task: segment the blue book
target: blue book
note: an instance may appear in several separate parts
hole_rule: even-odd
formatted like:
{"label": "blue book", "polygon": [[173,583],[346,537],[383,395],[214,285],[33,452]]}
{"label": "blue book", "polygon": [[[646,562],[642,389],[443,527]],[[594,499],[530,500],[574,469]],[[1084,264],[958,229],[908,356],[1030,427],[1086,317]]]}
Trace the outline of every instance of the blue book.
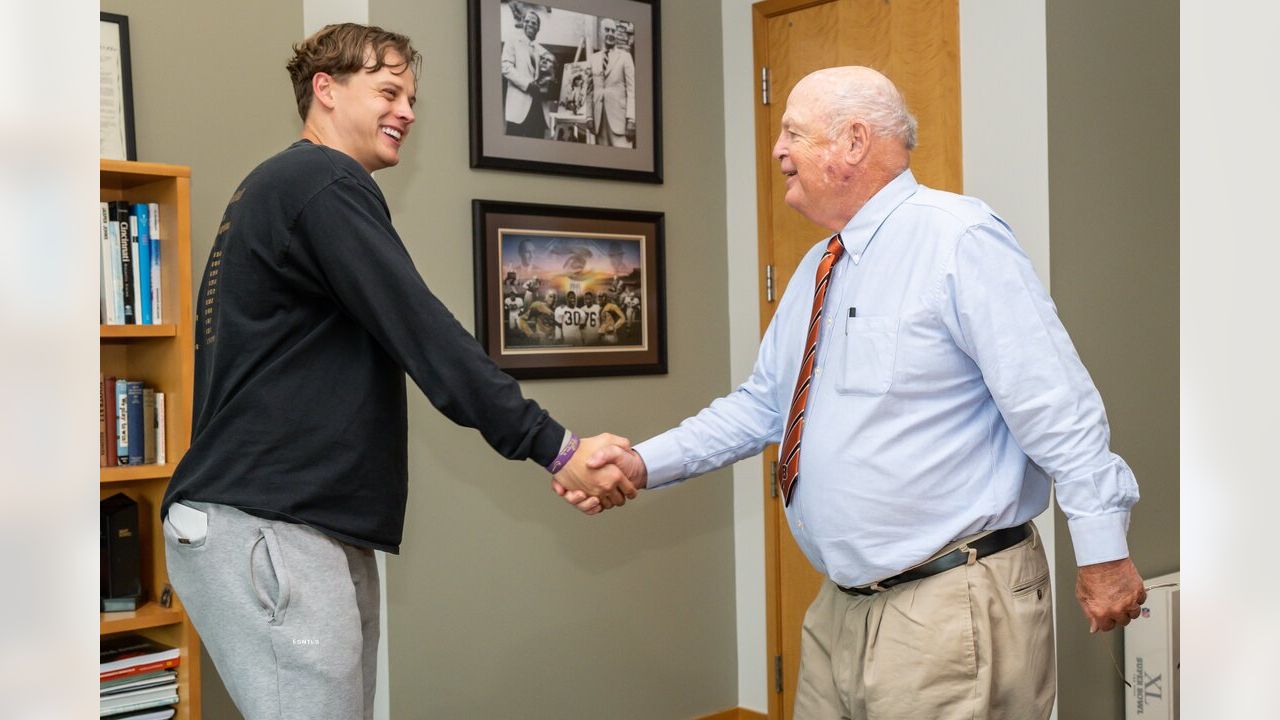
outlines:
{"label": "blue book", "polygon": [[160,225],[158,203],[148,203],[149,231],[151,246],[151,306],[152,319],[155,324],[163,323],[161,269]]}
{"label": "blue book", "polygon": [[145,443],[145,436],[143,398],[144,384],[140,381],[127,381],[127,397],[128,427],[127,436],[129,465],[140,465],[144,463]]}
{"label": "blue book", "polygon": [[132,207],[132,216],[133,226],[136,230],[138,254],[136,261],[138,272],[139,286],[136,293],[138,298],[140,314],[138,324],[152,324],[151,267],[151,242],[149,228],[149,211],[146,203],[135,203]]}
{"label": "blue book", "polygon": [[123,378],[117,378],[114,391],[116,428],[116,443],[117,461],[119,465],[129,465],[129,441],[130,433],[128,399],[128,380]]}

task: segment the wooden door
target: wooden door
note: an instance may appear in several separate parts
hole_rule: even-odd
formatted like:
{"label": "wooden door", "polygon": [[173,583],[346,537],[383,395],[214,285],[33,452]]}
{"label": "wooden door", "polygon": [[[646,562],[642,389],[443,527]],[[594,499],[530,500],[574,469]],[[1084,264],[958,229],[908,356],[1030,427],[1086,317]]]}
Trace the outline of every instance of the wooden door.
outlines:
{"label": "wooden door", "polygon": [[[959,71],[958,0],[767,0],[753,6],[754,78],[768,77],[769,104],[758,91],[756,114],[760,278],[771,271],[774,284],[773,299],[761,292],[761,333],[767,327],[779,298],[804,252],[830,233],[806,220],[784,203],[785,189],[770,151],[778,135],[787,96],[798,80],[811,71],[830,66],[865,65],[881,71],[896,83],[919,122],[919,143],[911,158],[912,171],[922,184],[960,193],[962,180]],[[778,446],[771,446],[764,452],[766,508],[766,585],[770,673],[776,692],[770,693],[769,718],[791,719],[799,662],[800,632],[803,618],[823,579],[811,566],[791,537],[772,477]]]}

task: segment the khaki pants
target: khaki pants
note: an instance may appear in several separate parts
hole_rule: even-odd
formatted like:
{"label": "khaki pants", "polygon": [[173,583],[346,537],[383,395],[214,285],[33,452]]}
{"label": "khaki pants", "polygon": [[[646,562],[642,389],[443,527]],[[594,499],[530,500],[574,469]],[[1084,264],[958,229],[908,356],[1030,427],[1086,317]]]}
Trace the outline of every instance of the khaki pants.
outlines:
{"label": "khaki pants", "polygon": [[[1019,544],[975,562],[871,596],[848,595],[827,580],[806,615],[802,629],[801,662],[794,712],[795,720],[1028,720],[1049,718],[1056,692],[1053,622],[1048,564],[1037,533]],[[940,555],[973,537],[941,549]]]}

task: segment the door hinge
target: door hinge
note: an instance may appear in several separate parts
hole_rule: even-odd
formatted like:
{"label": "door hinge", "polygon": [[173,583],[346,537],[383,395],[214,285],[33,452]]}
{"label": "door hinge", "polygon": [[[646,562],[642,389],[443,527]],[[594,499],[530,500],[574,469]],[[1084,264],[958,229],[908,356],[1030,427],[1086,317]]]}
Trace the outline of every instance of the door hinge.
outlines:
{"label": "door hinge", "polygon": [[770,484],[771,498],[778,498],[778,484],[777,475],[778,465],[776,460],[771,462]]}
{"label": "door hinge", "polygon": [[769,73],[768,68],[762,66],[761,71],[761,96],[763,105],[770,105]]}
{"label": "door hinge", "polygon": [[783,691],[783,665],[781,655],[776,655],[774,659],[775,691],[775,693],[781,694]]}
{"label": "door hinge", "polygon": [[775,297],[774,284],[774,266],[771,264],[765,266],[765,287],[766,301],[770,303],[774,302]]}

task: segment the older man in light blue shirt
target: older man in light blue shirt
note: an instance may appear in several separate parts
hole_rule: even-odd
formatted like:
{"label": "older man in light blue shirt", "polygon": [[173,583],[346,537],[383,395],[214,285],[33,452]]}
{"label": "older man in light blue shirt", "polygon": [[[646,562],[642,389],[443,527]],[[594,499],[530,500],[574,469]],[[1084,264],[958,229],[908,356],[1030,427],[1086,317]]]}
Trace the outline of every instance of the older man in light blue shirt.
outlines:
{"label": "older man in light blue shirt", "polygon": [[[616,462],[639,487],[656,488],[702,474],[762,451],[799,420],[799,469],[785,510],[792,534],[813,566],[829,578],[806,617],[796,718],[1048,718],[1054,695],[1053,646],[1047,560],[1029,521],[1048,507],[1051,477],[1068,520],[1078,564],[1078,596],[1093,629],[1109,630],[1136,617],[1145,593],[1124,538],[1138,489],[1128,465],[1111,451],[1103,404],[1026,255],[1003,220],[982,201],[918,185],[908,167],[916,126],[892,82],[867,68],[831,68],[803,78],[790,96],[774,152],[787,186],[786,202],[812,221],[838,233],[817,243],[797,267],[762,343],[753,373],[739,388],[673,429],[634,447],[598,452],[593,465]],[[818,327],[810,375],[802,377],[812,323]],[[594,499],[570,492],[565,497],[588,513],[597,511]],[[823,258],[834,255],[826,284]]]}

